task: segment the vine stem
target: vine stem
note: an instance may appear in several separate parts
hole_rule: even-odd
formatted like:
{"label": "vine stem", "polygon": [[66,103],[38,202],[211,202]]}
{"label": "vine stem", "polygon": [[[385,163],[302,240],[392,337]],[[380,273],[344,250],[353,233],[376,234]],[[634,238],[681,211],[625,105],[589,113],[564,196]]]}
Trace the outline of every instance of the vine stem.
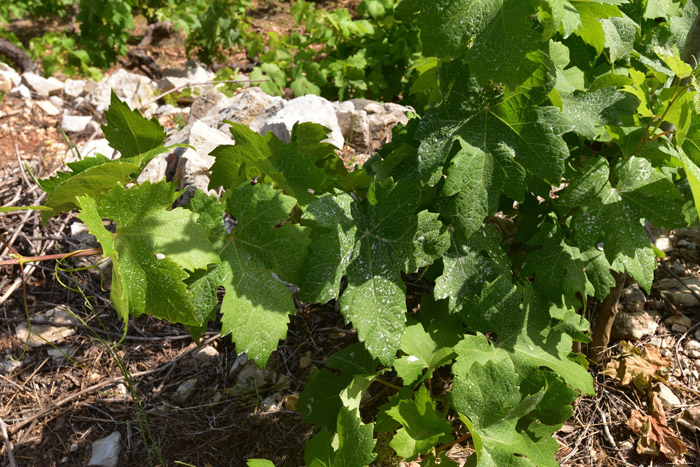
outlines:
{"label": "vine stem", "polygon": [[457,439],[437,448],[436,447],[436,452],[440,452],[445,451],[449,449],[456,444],[460,443],[463,441],[472,437],[471,433],[468,432]]}
{"label": "vine stem", "polygon": [[23,256],[15,252],[14,253],[15,258],[7,260],[0,260],[0,266],[22,264],[34,262],[56,260],[64,260],[70,257],[77,257],[97,255],[103,254],[103,250],[100,248],[93,248],[91,249],[80,250],[68,253],[34,256]]}

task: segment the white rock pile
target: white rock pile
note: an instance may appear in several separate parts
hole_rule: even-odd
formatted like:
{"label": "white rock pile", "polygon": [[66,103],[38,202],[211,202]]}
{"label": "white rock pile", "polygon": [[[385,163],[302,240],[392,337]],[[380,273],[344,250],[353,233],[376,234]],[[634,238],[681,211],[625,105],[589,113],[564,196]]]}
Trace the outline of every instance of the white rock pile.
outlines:
{"label": "white rock pile", "polygon": [[[182,129],[173,128],[168,132],[167,144],[188,143],[197,149],[178,150],[154,159],[144,172],[140,180],[158,181],[167,176],[177,178],[181,188],[192,187],[207,188],[210,167],[215,159],[208,154],[218,145],[234,143],[225,120],[241,123],[262,134],[271,131],[284,141],[289,141],[293,125],[297,122],[316,122],[330,130],[328,141],[341,150],[347,145],[353,149],[356,163],[361,163],[391,138],[391,130],[398,122],[407,123],[405,113],[413,108],[390,103],[381,103],[363,99],[355,99],[343,102],[332,102],[317,96],[309,95],[290,100],[268,95],[257,87],[244,88],[230,98],[220,92],[211,84],[215,74],[193,61],[189,61],[184,70],[166,70],[164,78],[157,81],[121,69],[100,82],[68,79],[63,81],[28,72],[21,75],[4,63],[0,63],[0,90],[29,101],[44,113],[59,118],[59,125],[71,138],[92,131],[89,143],[81,148],[82,157],[97,152],[113,157],[117,157],[103,137],[100,126],[104,121],[104,111],[109,107],[111,90],[132,108],[138,108],[147,118],[156,117],[164,120],[167,116],[179,114],[186,124]],[[176,108],[170,105],[158,105],[157,94],[189,85],[199,93],[188,108]]]}

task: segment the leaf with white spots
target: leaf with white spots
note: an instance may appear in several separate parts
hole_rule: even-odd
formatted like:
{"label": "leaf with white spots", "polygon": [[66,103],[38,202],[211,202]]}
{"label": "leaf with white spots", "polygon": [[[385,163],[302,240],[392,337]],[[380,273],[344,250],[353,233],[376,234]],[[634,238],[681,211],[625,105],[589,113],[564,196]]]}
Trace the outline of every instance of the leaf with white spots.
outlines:
{"label": "leaf with white spots", "polygon": [[[682,200],[677,189],[669,178],[651,165],[648,160],[631,156],[612,173],[605,157],[586,160],[582,171],[561,194],[562,206],[568,208],[582,207],[571,217],[576,245],[582,250],[597,247],[602,241],[605,254],[613,269],[626,271],[648,291],[651,286],[656,262],[654,253],[642,222],[644,218],[659,227],[672,229],[684,225],[681,207]],[[616,180],[614,187],[610,180]]]}
{"label": "leaf with white spots", "polygon": [[[184,281],[188,276],[187,270],[206,269],[209,264],[218,263],[219,259],[207,237],[207,231],[197,223],[198,214],[182,208],[169,209],[177,195],[174,185],[164,183],[152,184],[148,183],[129,189],[117,185],[102,198],[99,206],[91,197],[78,197],[81,208],[80,218],[102,245],[105,256],[109,256],[113,263],[113,284],[111,292],[111,299],[119,315],[126,320],[129,314],[137,316],[146,313],[172,322],[195,326],[201,324],[201,319],[193,302],[193,298]],[[110,219],[116,223],[116,232],[109,232],[103,225],[102,218]],[[182,248],[183,242],[187,242],[188,248]]]}
{"label": "leaf with white spots", "polygon": [[302,261],[306,254],[308,235],[307,229],[291,223],[279,225],[288,218],[297,201],[268,185],[246,183],[232,190],[226,202],[226,211],[236,219],[236,225],[229,234],[211,238],[221,260],[218,273],[226,278],[221,284],[226,290],[221,306],[222,320],[222,334],[230,333],[239,353],[244,352],[261,367],[265,365],[271,353],[277,348],[278,342],[286,336],[289,315],[294,314],[296,310],[290,291],[282,280],[292,283],[299,283]]}
{"label": "leaf with white spots", "polygon": [[[416,247],[415,241],[431,242],[442,234],[424,236],[423,240],[415,238],[418,225],[417,209],[420,195],[418,185],[406,179],[395,184],[391,179],[384,182],[371,185],[366,199],[359,202],[348,195],[333,197],[327,195],[310,204],[303,217],[315,221],[320,233],[311,246],[311,253],[305,265],[305,279],[301,284],[302,298],[325,301],[336,296],[340,288],[340,280],[345,275],[349,283],[340,300],[341,311],[347,320],[352,322],[370,353],[386,364],[392,363],[404,330],[406,308],[405,301],[405,287],[400,271],[408,265],[425,264],[426,248]],[[427,231],[439,232],[438,220],[428,216],[422,225],[435,225],[438,230],[427,227]]]}

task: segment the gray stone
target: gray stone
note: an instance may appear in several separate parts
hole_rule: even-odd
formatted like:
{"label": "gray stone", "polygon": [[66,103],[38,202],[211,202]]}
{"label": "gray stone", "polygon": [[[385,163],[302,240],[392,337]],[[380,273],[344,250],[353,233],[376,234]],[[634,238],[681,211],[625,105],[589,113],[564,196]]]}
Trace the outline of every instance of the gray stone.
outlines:
{"label": "gray stone", "polygon": [[683,328],[687,331],[687,330],[692,324],[691,319],[684,315],[679,313],[680,314],[675,314],[668,317],[663,322],[668,326],[679,326]]}
{"label": "gray stone", "polygon": [[688,307],[700,306],[700,301],[688,289],[688,287],[700,295],[700,279],[693,277],[681,278],[682,283],[674,278],[665,278],[658,281],[657,285],[661,293],[666,297],[672,300],[674,303]]}
{"label": "gray stone", "polygon": [[86,81],[80,80],[67,79],[64,83],[64,94],[69,97],[74,98],[80,97],[85,89],[86,85]]}
{"label": "gray stone", "polygon": [[153,94],[152,83],[149,78],[131,73],[124,70],[118,70],[118,71],[96,85],[89,93],[86,97],[86,101],[98,112],[103,112],[109,107],[111,92],[113,89],[117,96],[128,104],[132,108],[141,107],[153,99]]}
{"label": "gray stone", "polygon": [[43,100],[39,101],[35,101],[34,104],[41,109],[43,113],[49,116],[55,116],[60,114],[60,109],[55,106],[51,101],[47,100]]}
{"label": "gray stone", "polygon": [[691,358],[696,359],[700,359],[700,342],[690,339],[684,344],[684,349],[686,354]]}
{"label": "gray stone", "polygon": [[155,113],[159,116],[165,116],[180,112],[179,111],[179,109],[169,104],[165,104],[158,107]]}
{"label": "gray stone", "polygon": [[63,346],[61,347],[52,347],[47,349],[47,353],[51,358],[54,362],[59,364],[67,362],[74,356],[79,348],[78,346]]}
{"label": "gray stone", "polygon": [[67,133],[79,133],[85,131],[93,118],[89,116],[82,116],[64,115],[61,121],[60,125],[63,130]]}
{"label": "gray stone", "polygon": [[208,187],[210,179],[210,168],[214,162],[214,157],[202,154],[189,148],[180,156],[175,178],[178,180],[178,189],[182,190],[191,187],[198,188],[206,192],[209,191]]}
{"label": "gray stone", "polygon": [[293,126],[299,122],[311,122],[320,124],[329,129],[330,133],[329,137],[325,140],[340,149],[344,147],[344,139],[339,125],[334,106],[327,100],[321,97],[313,95],[306,95],[287,102],[285,106],[271,118],[266,121],[259,131],[263,135],[269,131],[271,131],[283,141],[288,143],[291,139],[291,134]]}
{"label": "gray stone", "polygon": [[658,383],[654,386],[653,391],[656,392],[661,402],[664,409],[669,410],[677,407],[682,404],[679,398],[674,394],[672,390],[662,383]]}
{"label": "gray stone", "polygon": [[194,394],[197,387],[198,379],[196,376],[185,381],[179,385],[175,392],[175,398],[178,403],[186,403]]}
{"label": "gray stone", "polygon": [[0,62],[0,91],[7,93],[9,93],[12,89],[21,84],[21,78],[20,74],[16,72],[13,68],[3,62]]}
{"label": "gray stone", "polygon": [[30,89],[26,86],[22,84],[18,85],[20,86],[17,86],[10,91],[10,95],[12,96],[16,96],[21,97],[24,99],[31,99],[31,93]]}
{"label": "gray stone", "polygon": [[147,180],[152,183],[156,183],[162,180],[166,177],[167,168],[168,168],[167,154],[161,154],[161,155],[154,157],[146,166],[137,179],[137,184],[142,184]]}
{"label": "gray stone", "polygon": [[13,88],[21,84],[22,79],[20,74],[15,70],[4,62],[0,62],[0,81],[6,80],[11,86],[9,87]]}
{"label": "gray stone", "polygon": [[686,274],[686,267],[681,264],[677,262],[674,262],[674,263],[670,265],[671,270],[678,276],[682,276]]}
{"label": "gray stone", "polygon": [[210,89],[197,96],[194,100],[190,111],[189,122],[197,121],[205,117],[212,109],[216,107],[222,102],[226,100],[226,96],[215,89]]}
{"label": "gray stone", "polygon": [[223,120],[227,120],[246,125],[253,131],[259,131],[265,121],[281,110],[287,102],[277,96],[270,96],[257,87],[251,87],[243,90],[229,99],[217,91],[211,90],[207,94],[212,102],[216,99],[216,93],[224,97],[215,105],[211,107],[202,118],[201,113],[194,104],[190,116],[189,123],[200,119],[209,126],[227,132],[228,125]]}
{"label": "gray stone", "polygon": [[632,312],[625,311],[621,311],[616,315],[614,324],[611,333],[611,338],[619,340],[637,340],[650,335],[654,334],[658,326],[657,318],[658,314],[654,311],[649,311],[642,309],[641,310]]}
{"label": "gray stone", "polygon": [[336,114],[341,131],[346,141],[355,148],[362,151],[367,151],[371,150],[370,122],[366,111],[355,108],[352,102],[347,101],[345,102],[335,102],[333,103],[336,110]]}
{"label": "gray stone", "polygon": [[370,150],[375,151],[379,149],[382,144],[391,140],[392,130],[397,123],[407,124],[408,119],[405,114],[414,111],[413,107],[403,106],[392,103],[380,103],[365,99],[354,99],[348,102],[352,102],[355,109],[365,111],[369,120],[369,134],[371,138]]}
{"label": "gray stone", "polygon": [[673,243],[671,239],[667,236],[662,236],[657,238],[655,242],[655,246],[660,250],[667,253],[671,251],[673,248]]}
{"label": "gray stone", "polygon": [[626,311],[631,312],[639,311],[644,308],[646,301],[646,296],[638,284],[634,284],[627,287],[621,292],[620,303],[622,304]]}
{"label": "gray stone", "polygon": [[101,154],[107,157],[114,159],[118,157],[119,152],[114,150],[110,145],[107,139],[103,138],[99,138],[91,140],[87,143],[80,149],[82,157],[89,157],[93,156],[97,154]]}
{"label": "gray stone", "polygon": [[25,341],[29,335],[28,344],[33,347],[39,347],[51,343],[55,343],[75,334],[75,326],[80,324],[79,319],[68,312],[69,308],[63,305],[61,305],[42,313],[35,314],[32,319],[39,320],[51,323],[52,324],[38,324],[31,326],[32,333],[30,336],[27,323],[23,322],[17,326],[15,333],[17,339]]}
{"label": "gray stone", "polygon": [[60,97],[56,96],[50,96],[49,99],[50,102],[58,108],[60,108],[64,106],[64,102]]}
{"label": "gray stone", "polygon": [[219,352],[213,347],[210,345],[199,349],[195,351],[191,354],[191,359],[190,361],[197,365],[205,364],[209,362],[215,361],[219,356]]}
{"label": "gray stone", "polygon": [[216,159],[208,154],[220,145],[230,145],[234,143],[233,139],[224,132],[209,127],[200,121],[196,121],[171,137],[167,143],[172,144],[176,141],[180,143],[187,143],[196,149],[187,148],[179,158],[175,177],[179,182],[180,189],[191,187],[199,188],[204,191],[208,191],[209,177],[209,170]]}
{"label": "gray stone", "polygon": [[121,445],[121,434],[118,432],[113,432],[108,436],[94,442],[92,446],[92,454],[87,466],[102,467],[117,467],[119,460],[119,456]]}
{"label": "gray stone", "polygon": [[182,78],[187,79],[188,82],[193,83],[202,83],[212,81],[216,75],[203,65],[195,60],[189,59],[186,63],[184,69],[180,69],[168,68],[163,70],[163,74],[165,78]]}
{"label": "gray stone", "polygon": [[32,91],[42,97],[47,97],[50,95],[58,94],[63,91],[64,86],[62,82],[52,77],[47,79],[37,74],[30,72],[26,72],[22,74],[22,82]]}

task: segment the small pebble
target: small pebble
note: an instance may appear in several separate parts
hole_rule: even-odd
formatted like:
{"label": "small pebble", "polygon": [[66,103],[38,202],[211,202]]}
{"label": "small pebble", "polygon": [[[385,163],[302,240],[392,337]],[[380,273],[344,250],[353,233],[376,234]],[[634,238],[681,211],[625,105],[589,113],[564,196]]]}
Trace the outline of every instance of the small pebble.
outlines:
{"label": "small pebble", "polygon": [[678,333],[683,334],[687,332],[689,328],[680,324],[673,324],[671,328],[672,331]]}

